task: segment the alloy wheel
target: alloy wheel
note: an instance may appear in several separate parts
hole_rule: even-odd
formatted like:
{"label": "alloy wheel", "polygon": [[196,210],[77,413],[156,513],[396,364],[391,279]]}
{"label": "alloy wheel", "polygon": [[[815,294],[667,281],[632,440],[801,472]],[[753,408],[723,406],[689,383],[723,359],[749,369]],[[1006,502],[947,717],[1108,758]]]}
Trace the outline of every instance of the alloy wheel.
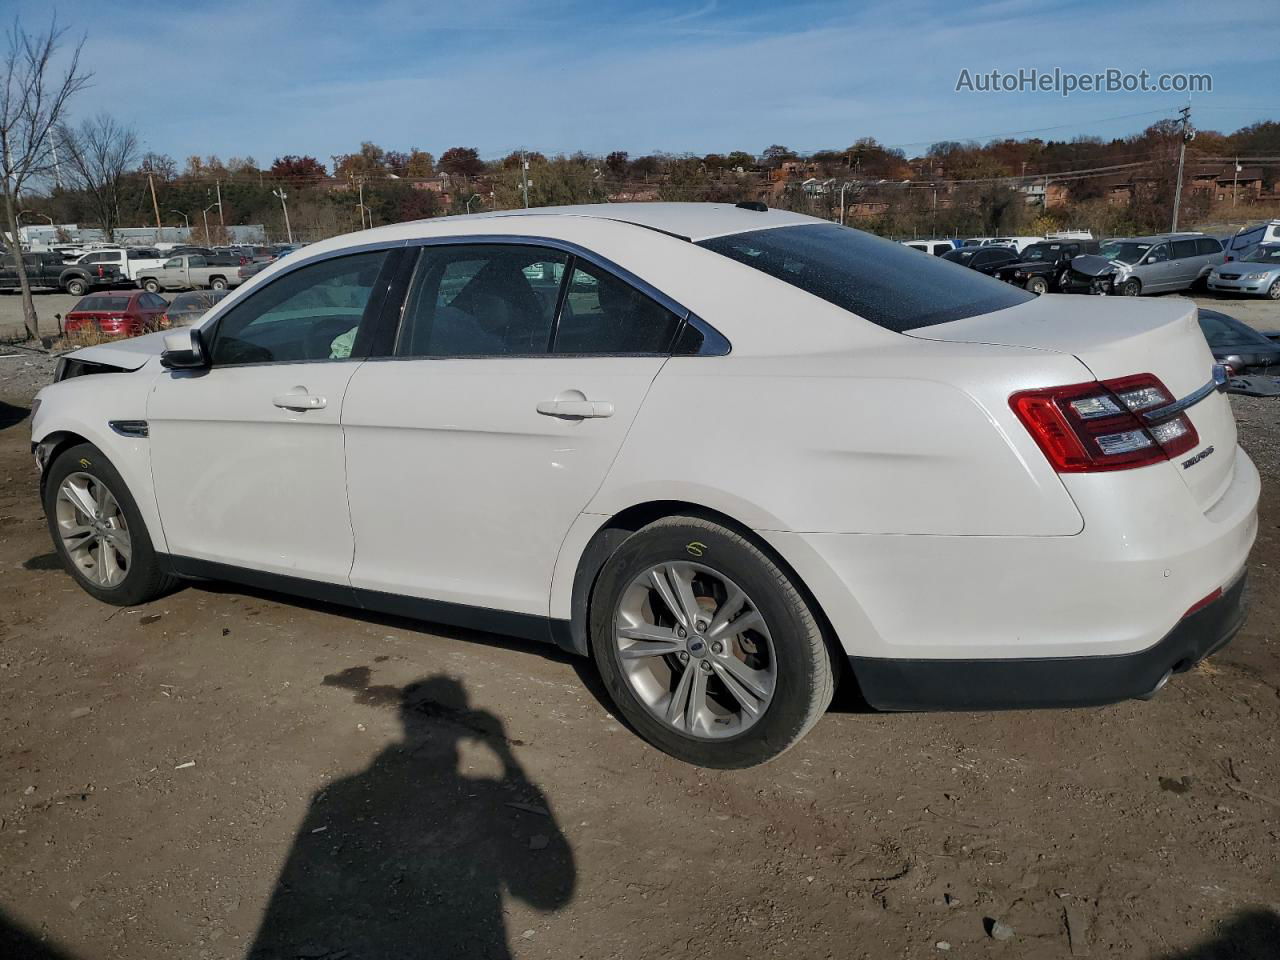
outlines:
{"label": "alloy wheel", "polygon": [[621,595],[613,617],[614,635],[623,675],[634,696],[658,719],[684,735],[700,739],[720,739],[740,734],[760,720],[773,698],[778,676],[772,637],[758,606],[734,581],[708,566],[686,562],[668,562],[651,566],[634,578]]}
{"label": "alloy wheel", "polygon": [[55,517],[57,529],[67,555],[83,576],[95,585],[108,588],[118,586],[128,574],[132,551],[132,545],[125,517],[116,498],[101,480],[88,473],[77,472],[68,475],[59,486],[55,503]]}

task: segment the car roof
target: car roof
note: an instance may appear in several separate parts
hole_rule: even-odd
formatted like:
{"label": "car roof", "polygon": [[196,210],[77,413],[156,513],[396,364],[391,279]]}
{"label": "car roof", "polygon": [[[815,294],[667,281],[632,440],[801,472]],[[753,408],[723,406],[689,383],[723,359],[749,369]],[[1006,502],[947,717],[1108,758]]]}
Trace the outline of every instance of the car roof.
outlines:
{"label": "car roof", "polygon": [[525,216],[549,216],[582,217],[627,223],[657,231],[694,242],[749,231],[787,226],[829,222],[801,214],[771,209],[760,211],[725,203],[655,202],[651,203],[615,203],[572,205],[489,212],[458,217],[436,218],[429,221],[433,226],[450,221],[517,218]]}

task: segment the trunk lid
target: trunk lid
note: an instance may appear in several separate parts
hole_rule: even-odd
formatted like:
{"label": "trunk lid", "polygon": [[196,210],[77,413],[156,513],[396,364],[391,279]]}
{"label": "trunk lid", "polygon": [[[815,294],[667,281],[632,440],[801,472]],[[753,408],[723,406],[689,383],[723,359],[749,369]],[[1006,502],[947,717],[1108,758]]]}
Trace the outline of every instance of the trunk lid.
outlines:
{"label": "trunk lid", "polygon": [[[923,339],[1026,347],[1073,355],[1083,363],[1098,381],[1149,372],[1159,378],[1176,401],[1188,396],[1212,380],[1214,360],[1198,324],[1196,304],[1183,298],[1142,300],[1131,298],[1099,298],[1064,295],[1044,295],[1017,307],[912,331],[908,334]],[[1185,411],[1200,438],[1196,447],[1166,464],[1180,475],[1203,510],[1215,504],[1232,481],[1237,428],[1227,395],[1216,390]]]}

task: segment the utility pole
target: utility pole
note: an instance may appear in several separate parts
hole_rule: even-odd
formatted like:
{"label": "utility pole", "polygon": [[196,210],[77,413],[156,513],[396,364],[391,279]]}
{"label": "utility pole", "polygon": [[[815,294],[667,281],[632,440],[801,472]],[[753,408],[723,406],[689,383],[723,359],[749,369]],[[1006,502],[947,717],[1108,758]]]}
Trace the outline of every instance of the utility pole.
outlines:
{"label": "utility pole", "polygon": [[847,180],[841,183],[840,196],[840,225],[845,225],[845,193],[848,185]]}
{"label": "utility pole", "polygon": [[288,242],[292,245],[293,239],[287,208],[286,199],[287,195],[283,188],[276,188],[272,193],[281,201],[285,223]]}
{"label": "utility pole", "polygon": [[51,137],[50,142],[52,150],[52,155],[54,163],[55,180],[56,186],[59,190],[63,190],[63,182],[61,176],[60,165],[56,148],[57,137]]}
{"label": "utility pole", "polygon": [[[365,229],[365,216],[366,208],[363,202],[363,176],[357,180],[359,193],[359,204],[361,219],[361,229]],[[369,218],[369,227],[372,227],[371,216]]]}
{"label": "utility pole", "polygon": [[1191,107],[1189,103],[1180,110],[1180,118],[1182,138],[1180,144],[1172,219],[1171,232],[1177,233],[1186,146],[1196,136],[1190,121]]}
{"label": "utility pole", "polygon": [[1241,169],[1238,156],[1236,156],[1234,163],[1233,181],[1232,204],[1233,209],[1235,208],[1236,204],[1238,181],[1238,174]]}
{"label": "utility pole", "polygon": [[223,208],[220,191],[220,180],[214,182],[215,183],[220,226],[222,226],[225,230],[225,220],[223,212]]}
{"label": "utility pole", "polygon": [[[162,223],[154,183],[153,174],[148,171],[148,179],[153,203],[153,207],[158,232],[162,227]],[[159,240],[159,236],[157,233],[157,240]]]}
{"label": "utility pole", "polygon": [[529,163],[523,149],[521,153],[522,191],[523,197],[523,204],[526,210],[529,206],[528,185],[529,187],[528,176]]}

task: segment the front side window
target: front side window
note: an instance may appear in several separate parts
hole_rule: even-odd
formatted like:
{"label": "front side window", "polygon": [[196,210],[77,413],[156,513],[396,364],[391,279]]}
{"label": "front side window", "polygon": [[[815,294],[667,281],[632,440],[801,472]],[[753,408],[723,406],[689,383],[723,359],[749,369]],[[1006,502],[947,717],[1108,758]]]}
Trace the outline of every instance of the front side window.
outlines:
{"label": "front side window", "polygon": [[283,274],[222,316],[214,336],[212,355],[214,365],[252,363],[339,360],[350,358],[360,326],[369,321],[366,312],[387,254],[383,250],[329,259]]}
{"label": "front side window", "polygon": [[395,351],[398,357],[423,357],[541,355],[548,350],[562,280],[568,257],[563,252],[527,245],[478,244],[422,248],[406,303]]}
{"label": "front side window", "polygon": [[1151,249],[1146,259],[1147,262],[1155,263],[1164,262],[1169,260],[1169,250],[1167,244],[1159,244]]}
{"label": "front side window", "polygon": [[668,352],[681,318],[612,274],[579,259],[572,274],[555,334],[553,352],[559,354],[651,354]]}
{"label": "front side window", "polygon": [[183,260],[179,257],[173,258],[165,262],[164,267],[166,269],[180,269],[183,264]]}

